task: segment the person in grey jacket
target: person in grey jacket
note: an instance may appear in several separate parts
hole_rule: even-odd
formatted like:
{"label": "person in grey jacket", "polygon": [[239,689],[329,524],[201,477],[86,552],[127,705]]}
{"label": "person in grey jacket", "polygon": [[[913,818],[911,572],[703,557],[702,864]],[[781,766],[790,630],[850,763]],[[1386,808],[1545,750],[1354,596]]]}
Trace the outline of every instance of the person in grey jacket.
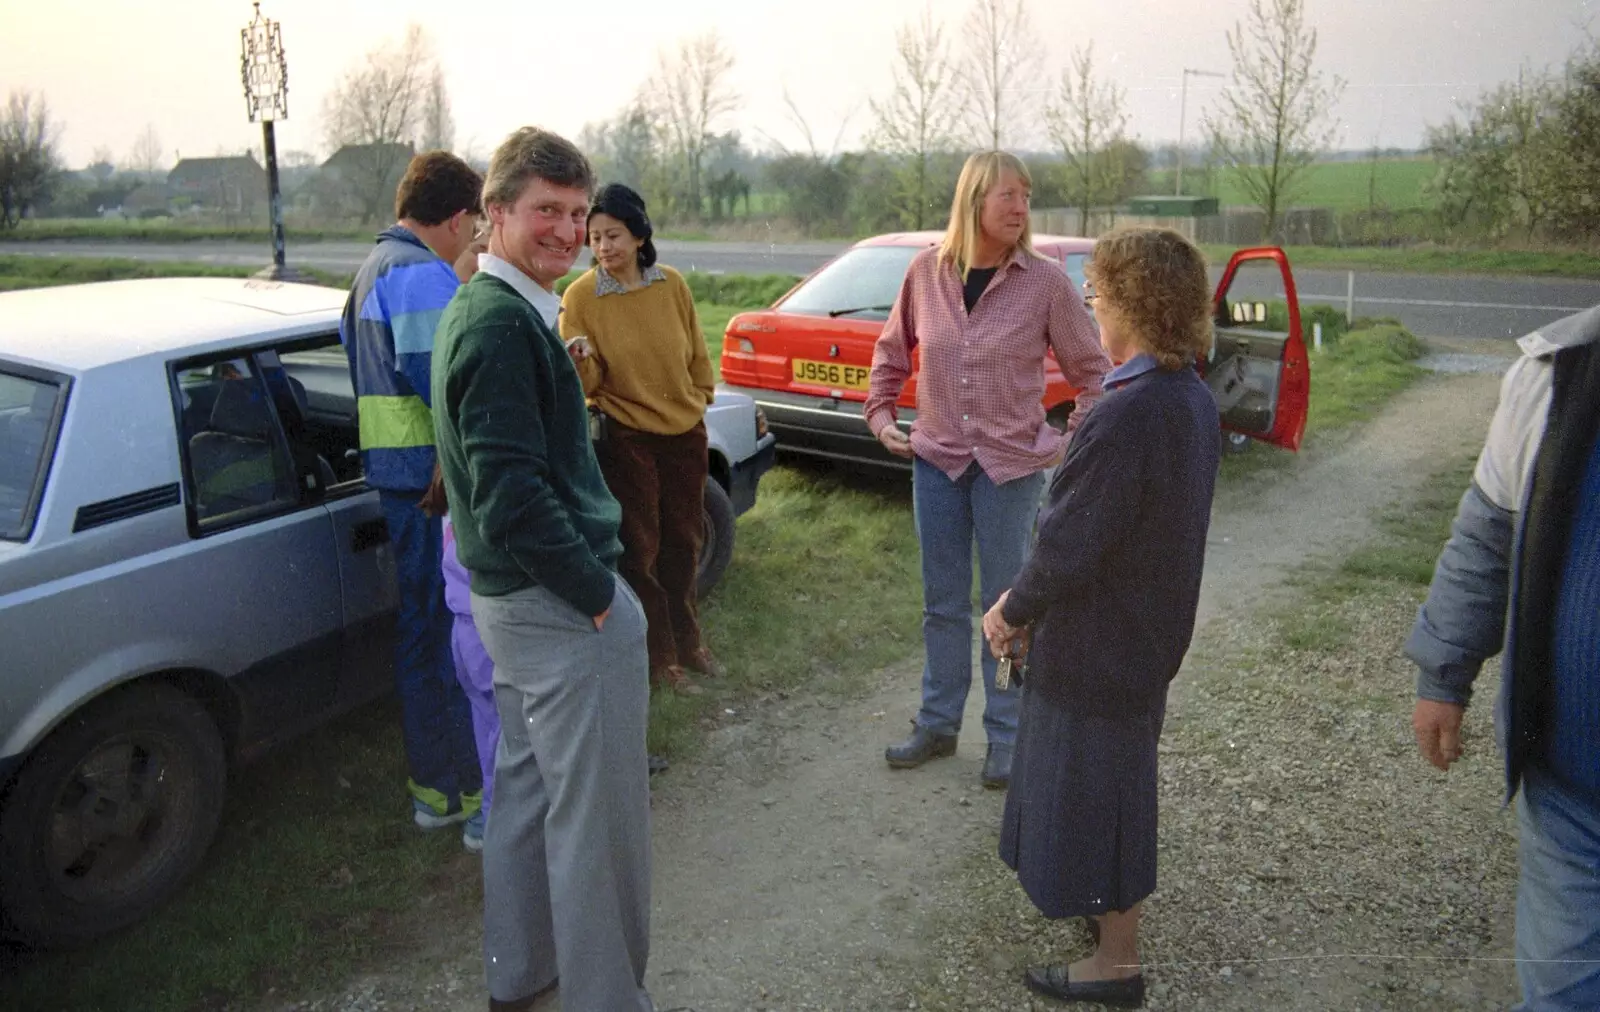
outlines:
{"label": "person in grey jacket", "polygon": [[1520,867],[1516,920],[1516,958],[1524,1012],[1600,1009],[1600,437],[1600,306],[1544,327],[1519,341],[1523,355],[1507,371],[1488,437],[1436,568],[1432,586],[1405,647],[1420,668],[1413,726],[1424,758],[1444,771],[1463,754],[1459,728],[1483,661],[1504,650],[1495,730],[1504,754],[1508,801],[1517,801]]}

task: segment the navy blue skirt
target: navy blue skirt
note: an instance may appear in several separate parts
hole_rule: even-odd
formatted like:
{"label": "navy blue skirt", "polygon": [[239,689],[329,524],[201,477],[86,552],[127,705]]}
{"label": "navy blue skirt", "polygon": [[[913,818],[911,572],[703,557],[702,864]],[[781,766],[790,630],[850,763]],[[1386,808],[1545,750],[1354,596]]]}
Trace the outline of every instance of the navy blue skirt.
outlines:
{"label": "navy blue skirt", "polygon": [[1116,717],[1078,713],[1025,688],[1000,841],[1000,858],[1015,871],[1025,892],[1045,917],[1061,918],[1127,911],[1155,890],[1157,858],[1157,746],[1164,717],[1164,701],[1152,712]]}

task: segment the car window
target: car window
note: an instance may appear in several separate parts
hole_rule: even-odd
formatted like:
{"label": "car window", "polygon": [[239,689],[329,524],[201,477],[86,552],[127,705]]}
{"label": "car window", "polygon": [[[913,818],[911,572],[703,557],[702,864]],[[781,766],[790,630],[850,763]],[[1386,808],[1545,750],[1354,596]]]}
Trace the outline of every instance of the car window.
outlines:
{"label": "car window", "polygon": [[221,524],[273,506],[291,507],[297,504],[298,493],[269,393],[260,373],[246,357],[181,368],[177,376],[182,441],[196,518],[202,526]]}
{"label": "car window", "polygon": [[1064,257],[1063,268],[1080,294],[1084,291],[1086,280],[1085,267],[1089,257],[1087,253],[1069,253]]}
{"label": "car window", "polygon": [[53,453],[52,432],[63,395],[64,384],[0,370],[0,539],[25,540],[31,532],[32,520]]}
{"label": "car window", "polygon": [[865,246],[849,250],[809,279],[783,302],[779,308],[787,312],[864,316],[886,316],[897,297],[910,262],[925,246]]}

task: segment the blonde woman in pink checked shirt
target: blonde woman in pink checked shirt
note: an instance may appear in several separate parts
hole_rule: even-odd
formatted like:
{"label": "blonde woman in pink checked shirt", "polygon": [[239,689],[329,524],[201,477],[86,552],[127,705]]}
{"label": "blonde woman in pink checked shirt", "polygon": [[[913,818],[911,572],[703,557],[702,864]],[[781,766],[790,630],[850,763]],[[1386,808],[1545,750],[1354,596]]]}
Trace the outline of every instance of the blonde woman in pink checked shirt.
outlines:
{"label": "blonde woman in pink checked shirt", "polygon": [[[1060,461],[1070,434],[1100,395],[1103,375],[1111,369],[1081,295],[1058,265],[1034,251],[1029,216],[1031,177],[1025,165],[1012,154],[993,151],[970,156],[960,176],[944,241],[914,258],[875,349],[865,412],[870,429],[890,452],[912,460],[916,525],[922,557],[925,659],[921,705],[910,737],[885,749],[889,766],[908,769],[954,753],[973,672],[972,545],[977,542],[982,610],[986,612],[1021,571],[1047,469]],[[981,662],[986,699],[983,719],[988,745],[981,782],[993,790],[1007,787],[1018,721],[1020,687],[996,690],[996,660],[985,649]],[[1064,435],[1046,423],[1042,402],[1046,351],[1052,350],[1066,380],[1081,391]],[[912,349],[920,348],[916,417],[907,436],[896,424],[895,403],[911,373]]]}

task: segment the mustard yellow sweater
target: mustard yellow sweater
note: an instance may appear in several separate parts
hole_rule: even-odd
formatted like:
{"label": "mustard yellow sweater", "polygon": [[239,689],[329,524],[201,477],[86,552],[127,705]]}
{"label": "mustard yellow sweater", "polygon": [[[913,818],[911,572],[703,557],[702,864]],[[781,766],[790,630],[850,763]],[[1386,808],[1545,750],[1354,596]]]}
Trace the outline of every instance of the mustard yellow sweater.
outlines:
{"label": "mustard yellow sweater", "polygon": [[595,353],[577,366],[585,392],[604,413],[631,428],[664,435],[679,435],[699,423],[714,395],[712,370],[690,290],[679,272],[662,266],[663,278],[633,291],[596,295],[597,271],[592,269],[575,280],[565,291],[559,321],[562,339],[587,336]]}

